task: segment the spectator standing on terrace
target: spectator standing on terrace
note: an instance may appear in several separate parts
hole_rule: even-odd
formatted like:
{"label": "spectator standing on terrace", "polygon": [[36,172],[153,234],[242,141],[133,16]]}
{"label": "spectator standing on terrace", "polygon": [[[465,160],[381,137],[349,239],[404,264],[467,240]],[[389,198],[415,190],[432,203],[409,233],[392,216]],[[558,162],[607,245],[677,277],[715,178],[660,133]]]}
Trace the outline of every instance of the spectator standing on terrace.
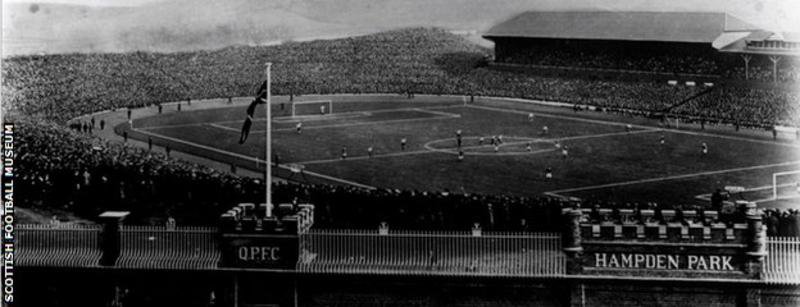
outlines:
{"label": "spectator standing on terrace", "polygon": [[100,126],[100,130],[104,130],[105,125],[105,121],[102,119],[101,119],[99,124]]}
{"label": "spectator standing on terrace", "polygon": [[297,134],[301,134],[302,132],[302,122],[298,122],[296,125],[296,130]]}
{"label": "spectator standing on terrace", "polygon": [[130,120],[132,115],[132,111],[129,107],[127,110],[127,119],[129,119]]}
{"label": "spectator standing on terrace", "polygon": [[124,130],[123,135],[124,142],[127,142],[128,138],[128,134],[126,130],[125,132]]}
{"label": "spectator standing on terrace", "polygon": [[565,144],[562,148],[562,160],[567,160],[568,156],[568,149],[566,145]]}
{"label": "spectator standing on terrace", "polygon": [[553,177],[552,169],[550,167],[546,167],[545,172],[545,177],[547,180],[551,180]]}
{"label": "spectator standing on terrace", "polygon": [[347,157],[347,150],[346,146],[343,146],[341,150],[341,160],[345,160]]}
{"label": "spectator standing on terrace", "polygon": [[160,104],[158,104],[158,114],[161,114],[163,110],[163,106]]}
{"label": "spectator standing on terrace", "polygon": [[148,136],[148,149],[149,151],[152,150],[153,143],[152,138]]}
{"label": "spectator standing on terrace", "polygon": [[167,157],[169,157],[171,152],[171,148],[167,145],[166,147],[165,145],[165,152]]}
{"label": "spectator standing on terrace", "polygon": [[547,135],[549,130],[550,129],[546,126],[543,126],[542,129],[542,133],[543,135]]}
{"label": "spectator standing on terrace", "polygon": [[701,150],[702,156],[706,156],[708,152],[708,147],[706,143],[704,141],[701,145]]}
{"label": "spectator standing on terrace", "polygon": [[95,125],[95,118],[93,117],[91,117],[91,125],[94,129]]}
{"label": "spectator standing on terrace", "polygon": [[373,157],[373,147],[371,146],[370,145],[367,149],[368,157],[371,158]]}
{"label": "spectator standing on terrace", "polygon": [[533,122],[535,115],[533,113],[529,113],[528,116],[528,120],[529,122]]}
{"label": "spectator standing on terrace", "polygon": [[404,151],[406,147],[407,140],[405,137],[401,139],[401,150]]}
{"label": "spectator standing on terrace", "polygon": [[464,157],[464,153],[463,150],[459,150],[458,155],[458,160],[459,162],[463,161]]}
{"label": "spectator standing on terrace", "polygon": [[720,189],[716,189],[714,193],[712,193],[711,198],[711,209],[719,211],[722,207],[722,203],[724,199]]}

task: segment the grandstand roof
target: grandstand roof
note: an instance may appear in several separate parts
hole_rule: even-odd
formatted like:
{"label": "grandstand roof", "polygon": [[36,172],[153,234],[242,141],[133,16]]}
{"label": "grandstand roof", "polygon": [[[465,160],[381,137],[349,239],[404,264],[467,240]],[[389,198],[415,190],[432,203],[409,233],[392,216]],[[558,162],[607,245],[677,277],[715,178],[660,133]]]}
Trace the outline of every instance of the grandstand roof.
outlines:
{"label": "grandstand roof", "polygon": [[620,12],[586,11],[552,12],[530,11],[518,15],[493,27],[485,33],[484,37],[516,37],[539,38],[614,40],[653,41],[703,43],[711,43],[728,28],[733,28],[738,31],[755,30],[756,27],[742,20],[724,13],[668,12]]}

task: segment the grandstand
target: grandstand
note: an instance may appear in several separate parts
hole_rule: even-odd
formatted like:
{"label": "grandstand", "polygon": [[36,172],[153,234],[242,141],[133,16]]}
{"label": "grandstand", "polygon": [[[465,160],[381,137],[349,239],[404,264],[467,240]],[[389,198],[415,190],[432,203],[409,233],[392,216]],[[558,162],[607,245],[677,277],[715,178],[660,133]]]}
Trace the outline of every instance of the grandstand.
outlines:
{"label": "grandstand", "polygon": [[[483,36],[495,42],[495,61],[499,64],[521,64],[537,67],[575,67],[590,71],[597,70],[611,70],[617,72],[646,72],[662,78],[688,77],[699,78],[738,77],[778,81],[797,80],[797,57],[800,53],[796,35],[792,33],[772,32],[762,29],[734,16],[724,13],[648,12],[539,12],[534,11],[523,13],[492,27]],[[763,74],[762,69],[772,74]]]}

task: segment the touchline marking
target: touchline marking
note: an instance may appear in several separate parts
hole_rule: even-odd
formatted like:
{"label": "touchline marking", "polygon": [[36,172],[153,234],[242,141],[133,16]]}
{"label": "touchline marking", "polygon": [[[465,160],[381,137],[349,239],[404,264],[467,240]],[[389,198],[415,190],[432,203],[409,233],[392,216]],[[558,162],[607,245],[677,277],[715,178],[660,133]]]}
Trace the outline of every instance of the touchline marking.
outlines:
{"label": "touchline marking", "polygon": [[761,169],[791,165],[800,164],[800,161],[792,161],[788,162],[753,166],[736,168],[722,170],[702,172],[689,174],[678,175],[663,177],[620,182],[566,189],[557,190],[546,192],[546,194],[556,196],[563,196],[559,193],[566,193],[580,191],[606,188],[636,184],[656,182],[680,179],[703,176],[734,172]]}
{"label": "touchline marking", "polygon": [[[724,135],[702,132],[688,131],[669,128],[660,128],[635,124],[629,124],[633,127],[643,129],[677,133],[690,135],[711,137],[734,140],[756,143],[766,144],[794,148],[800,148],[800,145],[788,143],[754,139],[750,138]],[[473,105],[467,105],[467,107],[494,111],[528,115],[527,114],[532,113],[542,117],[557,118],[583,122],[616,126],[627,126],[627,123],[598,120],[573,117],[551,114],[531,112],[514,109],[506,109],[494,107]]]}
{"label": "touchline marking", "polygon": [[[137,129],[133,129],[136,131],[143,134],[165,139],[169,140],[173,142],[181,143],[192,146],[215,152],[239,158],[258,163],[263,163],[263,160],[248,156],[207,146],[159,134]],[[334,177],[319,173],[305,170],[303,172],[310,175],[358,187],[373,190],[377,188],[341,178]],[[287,170],[292,170],[291,167],[283,165],[277,165],[277,167]]]}

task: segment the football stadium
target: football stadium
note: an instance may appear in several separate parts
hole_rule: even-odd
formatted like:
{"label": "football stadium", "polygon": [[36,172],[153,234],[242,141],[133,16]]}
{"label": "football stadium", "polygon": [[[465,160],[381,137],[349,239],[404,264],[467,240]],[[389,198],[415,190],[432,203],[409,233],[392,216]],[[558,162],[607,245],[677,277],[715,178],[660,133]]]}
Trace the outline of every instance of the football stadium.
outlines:
{"label": "football stadium", "polygon": [[495,47],[486,48],[439,28],[409,28],[353,37],[263,46],[238,46],[209,51],[20,55],[2,59],[4,139],[13,138],[13,168],[3,173],[13,178],[15,212],[13,243],[15,306],[626,306],[648,305],[793,306],[800,302],[800,36],[763,29],[726,13],[578,12],[521,12],[482,33]]}

